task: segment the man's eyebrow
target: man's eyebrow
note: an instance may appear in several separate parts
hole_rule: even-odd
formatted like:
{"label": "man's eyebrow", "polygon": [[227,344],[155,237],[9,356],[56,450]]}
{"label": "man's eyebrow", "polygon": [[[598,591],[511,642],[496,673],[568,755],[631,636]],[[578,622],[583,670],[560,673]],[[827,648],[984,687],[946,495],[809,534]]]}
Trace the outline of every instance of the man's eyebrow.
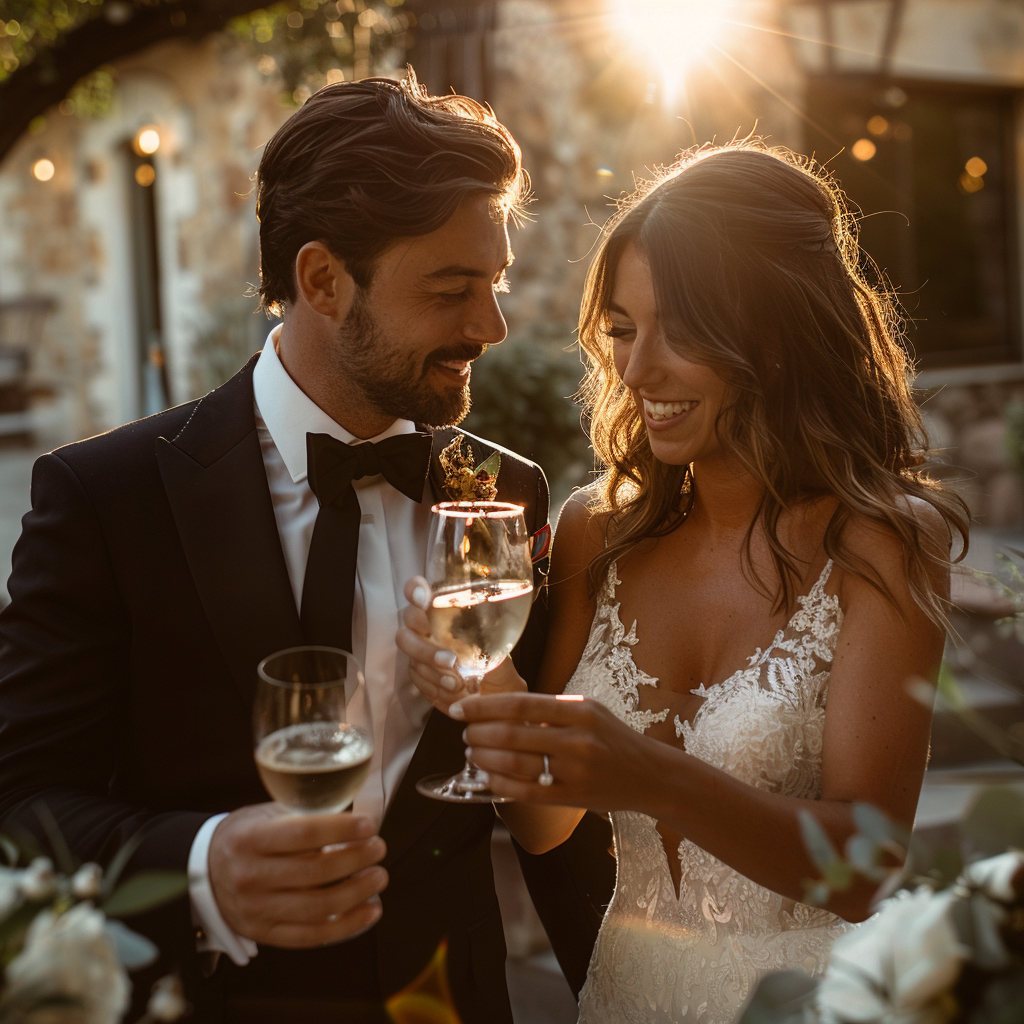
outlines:
{"label": "man's eyebrow", "polygon": [[[424,275],[424,280],[436,280],[457,277],[465,277],[481,279],[485,279],[491,276],[488,272],[477,267],[473,267],[456,264],[451,264]],[[515,258],[513,254],[509,253],[501,272],[511,266]]]}

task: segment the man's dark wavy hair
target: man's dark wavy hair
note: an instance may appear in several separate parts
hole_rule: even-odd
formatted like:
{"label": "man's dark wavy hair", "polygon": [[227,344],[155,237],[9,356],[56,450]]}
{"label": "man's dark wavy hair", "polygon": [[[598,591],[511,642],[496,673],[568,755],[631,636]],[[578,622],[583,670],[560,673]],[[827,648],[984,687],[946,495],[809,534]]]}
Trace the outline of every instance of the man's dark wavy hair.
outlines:
{"label": "man's dark wavy hair", "polygon": [[257,176],[257,213],[260,223],[261,277],[259,293],[264,310],[280,315],[283,305],[295,299],[294,267],[298,251],[309,241],[322,241],[342,262],[359,287],[368,287],[377,258],[398,238],[425,235],[443,226],[467,196],[487,194],[509,215],[518,216],[528,199],[529,183],[515,139],[489,108],[463,95],[430,96],[411,69],[402,83],[379,77],[330,85],[315,93],[278,131],[265,148]]}

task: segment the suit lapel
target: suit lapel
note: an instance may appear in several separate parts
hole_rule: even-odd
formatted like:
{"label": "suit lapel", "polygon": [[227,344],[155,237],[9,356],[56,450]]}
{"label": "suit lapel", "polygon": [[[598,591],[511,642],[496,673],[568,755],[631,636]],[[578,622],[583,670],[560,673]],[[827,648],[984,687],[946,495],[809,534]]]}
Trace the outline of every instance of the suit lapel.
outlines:
{"label": "suit lapel", "polygon": [[168,500],[200,599],[237,686],[247,706],[252,703],[258,662],[269,653],[302,643],[302,633],[278,533],[254,418],[252,378],[256,355],[235,377],[200,401],[185,427],[173,441],[158,438],[156,455]]}

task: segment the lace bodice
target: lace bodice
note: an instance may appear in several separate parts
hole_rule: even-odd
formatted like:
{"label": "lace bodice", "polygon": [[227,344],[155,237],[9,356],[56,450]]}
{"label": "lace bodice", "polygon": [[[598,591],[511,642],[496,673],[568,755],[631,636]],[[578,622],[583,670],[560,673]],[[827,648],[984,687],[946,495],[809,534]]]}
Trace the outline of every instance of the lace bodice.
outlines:
{"label": "lace bodice", "polygon": [[[833,938],[850,927],[832,914],[783,897],[751,881],[685,838],[677,847],[681,876],[678,898],[656,820],[637,812],[624,811],[611,814],[617,862],[616,887],[597,941],[580,1002],[580,1024],[731,1024],[759,977],[769,970],[801,967],[814,974],[823,971]],[[842,620],[838,599],[826,591],[831,561],[807,595],[799,598],[797,611],[765,650],[755,650],[747,665],[719,684],[690,691],[705,699],[690,723],[674,718],[675,732],[687,752],[755,787],[800,798],[818,798],[821,785],[821,750],[829,672]],[[613,562],[599,599],[587,646],[566,691],[596,699],[639,732],[667,719],[668,711],[641,710],[641,687],[657,687],[659,681],[636,667],[630,650],[638,642],[635,621],[627,633],[614,594],[619,581]]]}

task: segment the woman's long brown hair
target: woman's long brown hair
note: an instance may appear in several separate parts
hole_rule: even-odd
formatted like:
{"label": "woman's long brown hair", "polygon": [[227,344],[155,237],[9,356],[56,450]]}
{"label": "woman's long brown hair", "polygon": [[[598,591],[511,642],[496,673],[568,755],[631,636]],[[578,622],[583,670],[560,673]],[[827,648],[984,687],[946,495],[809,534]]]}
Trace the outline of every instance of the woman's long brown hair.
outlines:
{"label": "woman's long brown hair", "polygon": [[927,442],[909,384],[910,361],[900,341],[900,320],[893,295],[868,283],[862,271],[856,224],[839,187],[807,159],[748,140],[740,144],[690,151],[623,202],[606,226],[587,279],[578,333],[589,364],[581,391],[590,416],[593,448],[605,466],[594,508],[608,515],[608,545],[589,565],[592,586],[599,586],[610,564],[646,538],[664,535],[679,526],[693,498],[688,467],[667,465],[654,458],[633,396],[616,373],[608,331],[608,305],[617,264],[626,245],[635,245],[649,264],[661,327],[668,342],[690,360],[707,365],[732,387],[735,400],[718,419],[718,437],[762,487],[760,505],[746,536],[745,563],[750,568],[751,539],[760,523],[780,582],[770,588],[752,571],[752,583],[781,609],[793,607],[804,572],[800,562],[778,537],[783,513],[809,498],[829,494],[839,501],[824,534],[824,550],[839,566],[863,578],[892,599],[878,573],[843,544],[843,530],[853,515],[890,527],[903,543],[905,570],[915,601],[935,624],[946,625],[945,601],[932,584],[929,569],[949,564],[927,541],[911,499],[922,499],[935,509],[950,532],[958,531],[966,548],[969,515],[963,501],[924,473]]}

